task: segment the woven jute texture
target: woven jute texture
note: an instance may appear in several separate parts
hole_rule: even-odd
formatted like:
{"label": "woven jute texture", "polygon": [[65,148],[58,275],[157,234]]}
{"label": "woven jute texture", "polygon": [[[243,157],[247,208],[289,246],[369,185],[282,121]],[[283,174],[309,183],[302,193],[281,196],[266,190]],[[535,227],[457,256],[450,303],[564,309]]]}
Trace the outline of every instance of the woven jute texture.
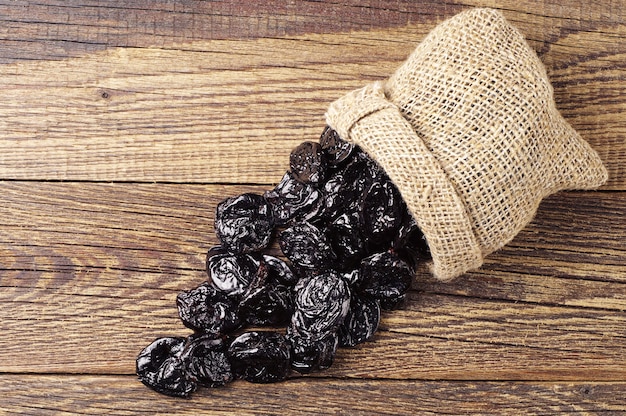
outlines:
{"label": "woven jute texture", "polygon": [[347,94],[331,104],[326,114],[327,123],[344,139],[358,144],[381,165],[398,188],[426,238],[432,254],[432,272],[439,280],[449,280],[481,265],[485,256],[505,245],[532,220],[541,201],[547,195],[566,189],[593,189],[606,182],[607,172],[597,154],[563,118],[557,110],[545,68],[519,31],[508,23],[499,11],[477,7],[463,12],[440,24],[424,38],[411,55],[388,80],[371,84]]}

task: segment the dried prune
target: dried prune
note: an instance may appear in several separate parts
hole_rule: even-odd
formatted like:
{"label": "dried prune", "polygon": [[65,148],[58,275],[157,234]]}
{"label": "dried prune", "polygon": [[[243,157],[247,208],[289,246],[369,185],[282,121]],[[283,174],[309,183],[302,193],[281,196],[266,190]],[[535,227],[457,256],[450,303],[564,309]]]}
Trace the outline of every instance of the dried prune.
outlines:
{"label": "dried prune", "polygon": [[280,247],[283,253],[293,264],[306,269],[325,269],[331,267],[336,257],[324,233],[314,225],[307,222],[300,222],[286,229],[280,234],[279,239]]}
{"label": "dried prune", "polygon": [[360,199],[362,192],[356,179],[351,179],[346,176],[345,172],[341,171],[333,174],[329,180],[324,184],[324,208],[323,215],[328,221],[332,221],[338,216],[345,212],[358,212],[360,204]]}
{"label": "dried prune", "polygon": [[371,242],[378,247],[388,247],[391,243],[398,231],[403,221],[406,208],[402,199],[397,189],[389,180],[379,182],[374,182],[368,189],[364,196],[362,209],[366,234]]}
{"label": "dried prune", "polygon": [[319,141],[322,148],[325,152],[327,156],[328,163],[334,166],[338,165],[349,157],[354,149],[354,145],[349,142],[342,140],[337,132],[333,129],[327,126],[324,130]]}
{"label": "dried prune", "polygon": [[295,287],[295,310],[292,317],[291,324],[294,331],[301,335],[314,340],[318,340],[337,330],[348,312],[350,300],[350,290],[346,282],[340,278],[336,272],[330,271],[325,273],[313,276],[307,279],[301,279]]}
{"label": "dried prune", "polygon": [[215,339],[207,335],[192,335],[188,339],[182,358],[186,366],[189,376],[194,379],[201,385],[208,387],[217,387],[225,384],[233,380],[233,376],[230,363],[226,354],[227,346],[221,338]]}
{"label": "dried prune", "polygon": [[327,219],[331,221],[343,213],[348,212],[360,212],[362,208],[362,200],[368,186],[373,179],[371,177],[372,173],[368,167],[369,164],[375,165],[359,153],[354,155],[344,168],[334,172],[324,184],[324,203],[325,201],[323,216]]}
{"label": "dried prune", "polygon": [[219,254],[213,256],[207,257],[207,272],[211,280],[216,287],[225,293],[231,295],[238,295],[244,292],[253,280],[259,267],[259,262],[248,254]]}
{"label": "dried prune", "polygon": [[389,179],[386,174],[379,164],[371,158],[364,152],[359,148],[358,149],[357,159],[362,159],[362,163],[365,165],[363,174],[366,184],[366,188],[370,186],[374,183],[383,183],[390,180]]}
{"label": "dried prune", "polygon": [[326,174],[326,162],[322,148],[319,143],[307,141],[302,143],[293,150],[290,155],[290,169],[296,179],[301,182],[315,184],[322,182],[325,178]]}
{"label": "dried prune", "polygon": [[293,302],[291,289],[284,285],[280,284],[267,284],[256,287],[252,290],[246,292],[239,305],[239,313],[242,320],[253,325],[277,325],[283,323],[288,322],[293,312]]}
{"label": "dried prune", "polygon": [[399,229],[395,240],[393,244],[393,249],[398,255],[401,258],[408,263],[411,268],[415,271],[418,264],[422,261],[430,258],[430,251],[425,236],[409,212],[406,212],[404,221]]}
{"label": "dried prune", "polygon": [[380,306],[378,300],[360,296],[357,294],[353,294],[350,304],[350,308],[347,315],[338,331],[339,339],[339,345],[343,347],[352,347],[368,340],[373,336],[378,327],[380,316]]}
{"label": "dried prune", "polygon": [[409,265],[392,252],[386,251],[387,252],[377,253],[364,259],[361,263],[360,272],[362,281],[359,290],[363,293],[369,296],[380,300],[383,307],[383,302],[397,300],[403,296],[409,288],[413,277],[413,273]]}
{"label": "dried prune", "polygon": [[261,195],[248,193],[228,198],[218,204],[215,219],[215,231],[223,247],[231,253],[248,253],[260,250],[268,246],[274,226],[272,214],[269,204]]}
{"label": "dried prune", "polygon": [[233,340],[228,350],[228,354],[235,376],[251,382],[260,383],[269,383],[283,380],[288,376],[290,369],[290,347],[284,335],[274,332],[259,332],[255,331],[245,333]]}
{"label": "dried prune", "polygon": [[177,337],[163,337],[155,340],[141,351],[136,360],[136,372],[140,381],[149,387],[160,393],[172,396],[186,397],[196,390],[197,386],[196,382],[187,373],[185,364],[181,358],[185,345],[185,338]]}
{"label": "dried prune", "polygon": [[328,233],[332,248],[337,257],[336,269],[345,270],[350,269],[359,263],[366,253],[366,242],[361,232],[362,223],[359,214],[355,212],[346,212],[336,217],[328,226]]}
{"label": "dried prune", "polygon": [[361,281],[360,267],[355,269],[351,270],[341,273],[340,276],[350,287],[354,287],[359,285]]}
{"label": "dried prune", "polygon": [[262,261],[266,266],[268,274],[267,279],[268,282],[273,283],[284,284],[289,286],[293,285],[297,282],[298,278],[284,261],[274,256],[268,255],[262,255]]}
{"label": "dried prune", "polygon": [[302,374],[307,374],[316,371],[327,369],[332,365],[338,344],[338,335],[333,332],[318,340],[315,340],[301,336],[297,333],[288,333],[287,337],[291,345],[291,368]]}
{"label": "dried prune", "polygon": [[238,308],[236,301],[208,283],[204,283],[196,288],[189,291],[184,291],[178,294],[177,299],[177,305],[180,317],[184,325],[193,330],[216,335],[228,333],[239,326]]}
{"label": "dried prune", "polygon": [[264,196],[270,205],[273,215],[275,225],[280,226],[296,221],[314,221],[320,217],[324,206],[323,193],[318,189],[312,185],[296,180],[291,172],[287,172],[283,177],[279,183],[273,190],[265,192]]}
{"label": "dried prune", "polygon": [[381,309],[386,310],[392,310],[396,309],[401,308],[404,303],[406,299],[406,293],[398,296],[381,298],[380,301],[380,305]]}

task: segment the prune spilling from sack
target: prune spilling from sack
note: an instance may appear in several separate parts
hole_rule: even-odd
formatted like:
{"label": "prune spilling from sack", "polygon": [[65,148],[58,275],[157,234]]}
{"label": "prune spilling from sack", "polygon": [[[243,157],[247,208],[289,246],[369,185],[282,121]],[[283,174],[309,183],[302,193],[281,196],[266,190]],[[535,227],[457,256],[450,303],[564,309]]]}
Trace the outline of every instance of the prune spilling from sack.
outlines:
{"label": "prune spilling from sack", "polygon": [[275,225],[280,226],[297,221],[314,221],[321,216],[324,205],[323,193],[313,185],[296,180],[291,172],[287,172],[283,177],[279,183],[273,190],[265,192],[264,196],[270,205],[275,223]]}
{"label": "prune spilling from sack", "polygon": [[226,334],[235,329],[239,326],[238,308],[235,301],[209,283],[204,283],[196,288],[189,291],[184,291],[178,294],[176,301],[180,317],[184,325],[193,330],[216,335]]}
{"label": "prune spilling from sack", "polygon": [[[329,367],[339,342],[349,347],[370,338],[375,331],[380,309],[395,307],[405,298],[419,261],[431,254],[433,277],[446,281],[482,265],[484,257],[512,239],[529,222],[542,198],[561,189],[591,189],[604,184],[608,175],[597,153],[584,142],[555,109],[553,93],[543,65],[520,33],[496,10],[478,7],[442,23],[423,41],[408,60],[388,79],[351,92],[332,103],[326,113],[327,123],[339,129],[325,128],[318,144],[307,142],[295,148],[290,157],[290,170],[276,189],[263,195],[246,194],[226,199],[216,208],[215,229],[225,253],[215,254],[207,263],[213,285],[244,309],[249,323],[278,306],[287,315],[286,298],[275,301],[263,289],[294,290],[294,308],[286,335],[272,332],[248,332],[236,338],[225,353],[234,375],[257,383],[284,380],[292,367],[303,372]],[[208,338],[223,338],[222,330],[209,329],[200,346],[194,347],[199,338],[163,338],[144,348],[137,360],[137,374],[145,384],[166,394],[185,396],[196,388],[196,379],[212,384],[203,358],[222,348]],[[269,270],[271,265],[262,258],[276,226],[287,227],[279,236],[280,247],[299,279],[291,289],[291,279]],[[481,80],[500,95],[498,101],[469,99],[477,80],[468,78],[477,59],[481,60]],[[198,298],[201,314],[212,315],[204,299],[216,297],[207,285],[197,292],[180,295],[186,316]],[[442,103],[440,94],[433,94],[442,73],[446,74],[447,99],[455,104],[455,112]],[[430,238],[428,248],[418,226],[409,219],[409,209]],[[394,178],[408,205],[408,209],[381,166]],[[497,128],[484,117],[477,123],[477,115],[493,115],[502,128]],[[521,101],[528,118],[513,114]],[[351,229],[363,236],[364,250],[358,238],[350,235]],[[492,39],[498,47],[485,47],[485,39]],[[545,131],[564,131],[556,139]],[[226,381],[229,376],[222,374],[217,382]],[[257,261],[244,255],[253,253]],[[484,209],[503,206],[509,209]],[[361,218],[355,227],[354,216]]]}
{"label": "prune spilling from sack", "polygon": [[301,279],[295,287],[295,310],[292,317],[291,326],[296,333],[311,339],[318,340],[335,331],[342,323],[348,311],[350,302],[350,290],[346,282],[338,277],[337,273],[331,271],[305,279]]}
{"label": "prune spilling from sack", "polygon": [[378,327],[380,316],[380,306],[378,300],[365,297],[353,294],[350,304],[350,308],[347,315],[338,331],[339,337],[339,345],[342,347],[352,347],[368,340],[373,336]]}
{"label": "prune spilling from sack", "polygon": [[335,256],[325,235],[319,228],[307,222],[300,222],[286,229],[280,234],[279,239],[280,248],[284,254],[293,264],[306,269],[316,269],[320,270],[330,268],[335,260]]}
{"label": "prune spilling from sack", "polygon": [[323,181],[326,175],[326,161],[321,147],[319,143],[307,141],[302,143],[293,150],[290,155],[290,168],[293,175],[298,181],[305,183],[317,184]]}
{"label": "prune spilling from sack", "polygon": [[136,361],[136,372],[140,381],[149,387],[160,393],[172,396],[186,397],[197,389],[197,383],[188,375],[185,364],[181,358],[185,345],[185,338],[177,337],[164,337],[156,340],[142,350]]}
{"label": "prune spilling from sack", "polygon": [[338,335],[335,333],[331,333],[318,340],[314,340],[295,333],[288,332],[287,337],[291,345],[291,368],[302,374],[307,374],[316,371],[327,369],[332,365],[338,344]]}
{"label": "prune spilling from sack", "polygon": [[188,339],[186,348],[182,358],[186,365],[189,376],[205,387],[217,387],[225,384],[233,380],[233,376],[230,363],[226,355],[227,347],[226,343],[221,339],[213,339],[213,337],[206,335],[196,336],[192,335]]}
{"label": "prune spilling from sack", "polygon": [[240,254],[236,255],[230,254],[218,254],[207,258],[207,272],[211,280],[216,287],[225,293],[231,295],[238,295],[244,292],[254,279],[259,267],[259,262],[250,255],[246,254]]}
{"label": "prune spilling from sack", "polygon": [[326,127],[320,138],[320,144],[322,148],[326,153],[329,165],[336,166],[347,159],[348,159],[354,149],[354,145],[341,139],[335,130],[331,129],[330,127]]}
{"label": "prune spilling from sack", "polygon": [[269,383],[283,380],[288,376],[290,369],[290,347],[284,335],[274,332],[255,332],[243,333],[233,341],[228,349],[228,353],[234,372],[237,377],[251,382],[260,383]]}
{"label": "prune spilling from sack", "polygon": [[369,296],[380,300],[382,307],[382,302],[399,300],[407,291],[410,287],[413,273],[409,265],[392,252],[389,251],[381,253],[377,253],[363,260],[360,267],[361,281],[359,291]]}
{"label": "prune spilling from sack", "polygon": [[[320,144],[306,142],[294,149],[290,157],[290,169],[275,188],[260,195],[249,193],[226,199],[216,209],[215,230],[221,244],[208,250],[206,262],[208,281],[191,290],[181,292],[176,299],[182,324],[196,331],[187,338],[167,338],[157,341],[143,351],[137,359],[137,373],[145,384],[165,394],[187,396],[199,386],[218,387],[238,378],[257,383],[266,383],[284,380],[292,370],[305,374],[326,369],[332,365],[338,347],[353,347],[372,338],[380,322],[380,310],[394,308],[405,298],[418,262],[428,257],[428,248],[421,232],[393,184],[379,165],[358,147],[340,139],[334,130],[327,128],[320,139]],[[286,325],[286,333],[252,331],[241,333],[243,327]],[[266,253],[273,232],[278,233],[278,244],[286,260]]]}
{"label": "prune spilling from sack", "polygon": [[215,225],[215,231],[224,248],[232,253],[248,253],[260,250],[268,246],[274,225],[271,210],[267,201],[260,195],[247,193],[235,197],[231,197],[219,203],[216,210]]}

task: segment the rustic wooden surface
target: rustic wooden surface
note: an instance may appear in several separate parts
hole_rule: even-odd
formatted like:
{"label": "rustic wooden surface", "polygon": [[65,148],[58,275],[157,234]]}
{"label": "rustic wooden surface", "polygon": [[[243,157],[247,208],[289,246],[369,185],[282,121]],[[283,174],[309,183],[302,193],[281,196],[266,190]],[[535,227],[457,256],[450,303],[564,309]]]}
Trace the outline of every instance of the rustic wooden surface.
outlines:
{"label": "rustic wooden surface", "polygon": [[[41,0],[37,2],[0,0],[0,330],[0,414],[412,414],[626,414],[626,4],[620,0],[414,2],[391,0],[345,1],[141,1]],[[389,75],[431,28],[447,17],[473,6],[495,6],[524,33],[547,66],[562,114],[601,155],[610,173],[609,183],[597,192],[562,192],[544,200],[534,221],[480,269],[446,285],[425,277],[416,282],[404,309],[385,313],[374,341],[340,351],[331,370],[269,386],[235,382],[223,388],[199,391],[188,401],[154,394],[135,379],[133,363],[138,352],[156,336],[188,334],[176,316],[175,295],[202,282],[205,250],[217,242],[212,227],[214,206],[225,196],[268,189],[282,177],[290,150],[303,140],[316,140],[323,127],[323,114],[329,102],[352,89]]]}

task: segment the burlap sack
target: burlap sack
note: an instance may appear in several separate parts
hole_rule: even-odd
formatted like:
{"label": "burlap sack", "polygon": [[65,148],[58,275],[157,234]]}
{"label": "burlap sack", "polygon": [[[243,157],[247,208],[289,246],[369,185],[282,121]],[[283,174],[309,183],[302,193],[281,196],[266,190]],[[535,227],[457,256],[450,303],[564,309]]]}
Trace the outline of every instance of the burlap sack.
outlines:
{"label": "burlap sack", "polygon": [[561,116],[555,106],[552,89],[544,67],[521,33],[509,24],[499,12],[489,9],[471,9],[441,23],[422,41],[404,64],[385,82],[377,82],[350,93],[331,104],[326,114],[327,122],[344,139],[358,144],[380,164],[397,186],[426,237],[432,254],[432,272],[439,280],[449,280],[481,265],[485,256],[506,244],[532,219],[542,198],[563,189],[588,189],[598,187],[607,180],[607,173],[598,155]]}

